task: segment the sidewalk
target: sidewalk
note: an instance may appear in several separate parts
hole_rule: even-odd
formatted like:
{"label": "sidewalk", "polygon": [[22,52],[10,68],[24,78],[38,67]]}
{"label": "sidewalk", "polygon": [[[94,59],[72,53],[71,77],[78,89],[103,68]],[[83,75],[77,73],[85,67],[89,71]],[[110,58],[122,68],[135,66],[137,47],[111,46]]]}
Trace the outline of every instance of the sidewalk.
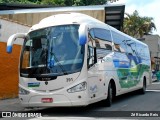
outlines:
{"label": "sidewalk", "polygon": [[0,100],[0,112],[3,111],[24,111],[24,109],[21,105],[18,98],[11,98],[13,99],[8,99]]}
{"label": "sidewalk", "polygon": [[160,90],[160,81],[159,80],[155,80],[157,81],[154,81],[151,85],[147,86],[147,90]]}

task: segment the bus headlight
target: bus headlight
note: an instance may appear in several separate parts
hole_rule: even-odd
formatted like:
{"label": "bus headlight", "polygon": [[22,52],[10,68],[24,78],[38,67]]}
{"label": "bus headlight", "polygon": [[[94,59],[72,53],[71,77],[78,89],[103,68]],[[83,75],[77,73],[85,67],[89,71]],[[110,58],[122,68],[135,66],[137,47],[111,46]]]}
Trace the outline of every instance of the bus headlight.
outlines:
{"label": "bus headlight", "polygon": [[24,95],[30,94],[28,93],[30,92],[20,87],[19,88],[19,94]]}
{"label": "bus headlight", "polygon": [[78,92],[86,90],[87,86],[87,83],[85,82],[83,82],[67,90],[69,93]]}

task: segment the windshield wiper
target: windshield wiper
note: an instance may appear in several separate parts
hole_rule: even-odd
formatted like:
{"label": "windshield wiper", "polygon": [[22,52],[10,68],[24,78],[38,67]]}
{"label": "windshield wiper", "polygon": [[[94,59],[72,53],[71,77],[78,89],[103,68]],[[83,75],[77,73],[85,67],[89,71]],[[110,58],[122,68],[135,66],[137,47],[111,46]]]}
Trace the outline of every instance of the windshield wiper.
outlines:
{"label": "windshield wiper", "polygon": [[[55,60],[56,61],[58,65],[61,69],[64,75],[65,75],[69,74],[67,72],[59,61],[54,53],[54,52],[50,52],[51,56],[53,55]],[[51,51],[52,51],[52,47],[51,46]],[[50,61],[51,61],[51,60],[50,59]]]}

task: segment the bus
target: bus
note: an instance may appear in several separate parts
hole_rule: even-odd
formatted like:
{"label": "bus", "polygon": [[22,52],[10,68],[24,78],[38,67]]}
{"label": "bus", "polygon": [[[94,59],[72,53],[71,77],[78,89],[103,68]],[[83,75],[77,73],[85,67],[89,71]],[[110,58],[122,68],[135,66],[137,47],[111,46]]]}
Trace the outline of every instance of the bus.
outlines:
{"label": "bus", "polygon": [[43,19],[37,24],[33,25],[27,33],[17,33],[10,36],[7,42],[7,52],[11,54],[14,41],[18,39],[24,41],[21,52],[19,68],[19,98],[23,107],[45,107],[78,106],[86,106],[92,103],[101,101],[104,106],[111,106],[114,97],[126,93],[137,90],[144,95],[147,85],[150,85],[151,75],[151,66],[149,50],[147,45],[135,39],[100,21],[84,14],[76,13],[64,13],[51,16]]}

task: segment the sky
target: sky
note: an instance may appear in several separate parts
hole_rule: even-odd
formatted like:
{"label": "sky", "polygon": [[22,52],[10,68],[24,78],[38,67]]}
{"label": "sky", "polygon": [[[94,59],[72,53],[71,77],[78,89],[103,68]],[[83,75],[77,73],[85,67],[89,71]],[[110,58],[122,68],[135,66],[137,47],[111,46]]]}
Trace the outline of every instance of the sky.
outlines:
{"label": "sky", "polygon": [[152,21],[155,23],[156,27],[157,30],[152,32],[154,33],[152,34],[156,34],[160,35],[160,0],[120,0],[114,3],[111,4],[125,4],[125,13],[127,13],[131,14],[136,10],[137,10],[140,16],[145,17],[143,16],[151,17],[155,20]]}

